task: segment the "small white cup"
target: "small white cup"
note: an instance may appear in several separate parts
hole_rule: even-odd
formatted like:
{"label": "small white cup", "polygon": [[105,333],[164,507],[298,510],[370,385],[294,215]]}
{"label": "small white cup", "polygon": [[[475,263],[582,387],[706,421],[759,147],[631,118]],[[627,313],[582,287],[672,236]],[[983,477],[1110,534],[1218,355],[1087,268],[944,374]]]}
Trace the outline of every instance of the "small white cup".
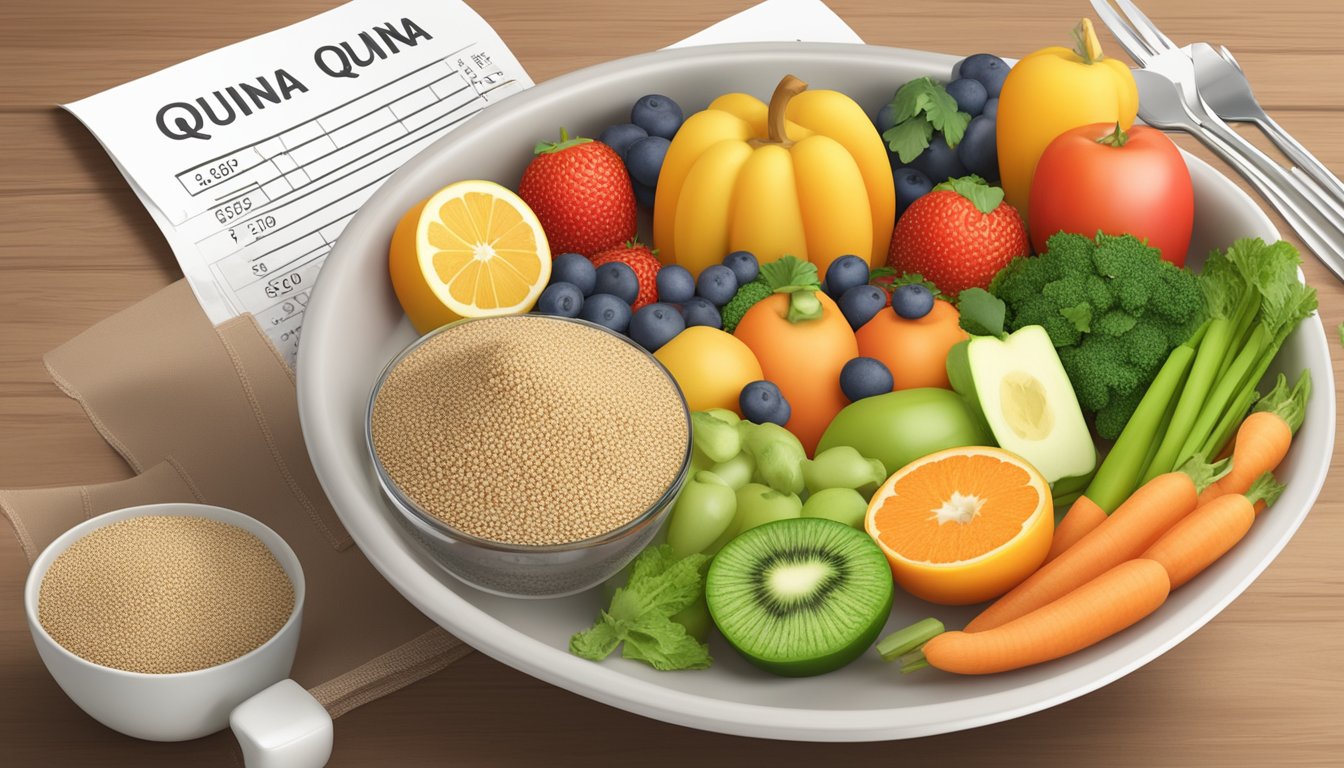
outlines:
{"label": "small white cup", "polygon": [[[253,518],[231,510],[199,504],[171,503],[127,508],[95,517],[66,531],[42,552],[28,574],[24,595],[27,620],[41,659],[62,689],[84,711],[103,724],[126,735],[154,741],[180,741],[201,737],[228,727],[231,712],[242,703],[288,677],[299,640],[305,589],[304,577],[297,556],[278,534]],[[294,587],[295,598],[294,611],[279,631],[259,647],[235,659],[216,666],[184,673],[152,674],[119,670],[87,661],[62,647],[43,629],[37,617],[41,583],[52,562],[77,540],[97,529],[122,520],[149,515],[186,515],[202,517],[238,526],[257,536],[276,558]],[[325,724],[325,734],[316,734],[314,738],[325,739],[329,756],[331,731],[329,718]],[[274,721],[275,728],[283,729],[287,723]]]}

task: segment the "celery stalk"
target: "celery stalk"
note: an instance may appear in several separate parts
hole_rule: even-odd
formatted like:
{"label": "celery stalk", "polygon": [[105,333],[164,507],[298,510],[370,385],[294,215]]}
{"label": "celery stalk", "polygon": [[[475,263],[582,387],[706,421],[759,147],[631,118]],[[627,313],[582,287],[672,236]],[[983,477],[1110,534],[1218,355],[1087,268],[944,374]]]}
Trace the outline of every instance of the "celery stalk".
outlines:
{"label": "celery stalk", "polygon": [[1168,357],[1110,451],[1097,471],[1085,494],[1095,503],[1109,514],[1134,491],[1143,472],[1150,446],[1157,438],[1158,431],[1170,404],[1179,391],[1195,356],[1195,349],[1187,343],[1176,347]]}
{"label": "celery stalk", "polygon": [[1168,426],[1162,430],[1160,443],[1141,480],[1140,486],[1155,477],[1170,471],[1176,466],[1176,459],[1187,435],[1195,423],[1216,380],[1216,375],[1228,351],[1228,342],[1234,330],[1233,325],[1235,320],[1223,317],[1212,320],[1199,347],[1186,383],[1181,392]]}
{"label": "celery stalk", "polygon": [[1244,387],[1254,388],[1263,372],[1248,379],[1265,349],[1265,337],[1267,333],[1263,325],[1258,325],[1252,332],[1245,346],[1235,357],[1224,376],[1218,381],[1207,400],[1202,406],[1198,417],[1190,431],[1176,459],[1176,465],[1179,466],[1191,458],[1208,439],[1229,405],[1236,400]]}

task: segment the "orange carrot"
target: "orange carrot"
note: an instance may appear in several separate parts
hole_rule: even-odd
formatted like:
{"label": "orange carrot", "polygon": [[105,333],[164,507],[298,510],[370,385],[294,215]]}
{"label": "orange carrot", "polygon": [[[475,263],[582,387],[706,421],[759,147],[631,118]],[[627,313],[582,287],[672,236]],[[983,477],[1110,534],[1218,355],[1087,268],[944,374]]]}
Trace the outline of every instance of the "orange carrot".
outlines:
{"label": "orange carrot", "polygon": [[1085,536],[1107,519],[1106,511],[1085,495],[1081,495],[1070,507],[1055,529],[1050,549],[1044,562],[1048,563]]}
{"label": "orange carrot", "polygon": [[1262,475],[1276,469],[1288,452],[1293,436],[1304,419],[1306,402],[1311,390],[1309,372],[1304,372],[1290,392],[1285,375],[1280,374],[1274,389],[1258,402],[1253,413],[1248,416],[1238,428],[1231,452],[1231,467],[1226,475],[1206,488],[1200,495],[1199,504],[1203,505],[1226,494],[1245,494]]}
{"label": "orange carrot", "polygon": [[[947,632],[936,636],[923,645],[922,654],[928,665],[944,671],[961,674],[988,674],[1016,669],[1062,657],[1087,647],[1130,626],[1151,613],[1165,601],[1170,589],[1167,573],[1161,564],[1148,559],[1133,559],[1114,566],[1060,598],[993,629],[980,632]],[[903,666],[903,670],[912,671],[920,666],[917,661]]]}
{"label": "orange carrot", "polygon": [[1221,468],[1192,461],[1189,470],[1163,474],[1144,484],[1099,525],[1076,543],[993,603],[967,625],[964,631],[979,632],[995,628],[1054,601],[1123,562],[1136,558],[1177,522],[1196,508],[1198,494],[1204,483],[1197,483],[1187,471],[1194,472],[1204,479],[1206,474]]}
{"label": "orange carrot", "polygon": [[1271,473],[1265,472],[1253,483],[1246,494],[1229,493],[1201,506],[1176,524],[1143,553],[1142,557],[1154,560],[1165,568],[1173,589],[1184,584],[1228,551],[1245,536],[1254,522],[1259,504],[1272,504],[1282,492],[1284,486],[1276,481]]}

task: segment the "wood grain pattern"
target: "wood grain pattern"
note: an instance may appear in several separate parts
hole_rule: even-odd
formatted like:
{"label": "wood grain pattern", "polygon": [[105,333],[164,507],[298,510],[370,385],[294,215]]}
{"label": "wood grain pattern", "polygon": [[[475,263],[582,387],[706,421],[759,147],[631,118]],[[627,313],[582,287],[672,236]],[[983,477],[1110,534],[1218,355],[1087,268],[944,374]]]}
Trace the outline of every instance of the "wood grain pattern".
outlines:
{"label": "wood grain pattern", "polygon": [[[976,730],[892,744],[783,744],[691,731],[615,710],[531,679],[477,653],[419,684],[339,719],[333,766],[455,764],[461,766],[763,764],[970,762],[1012,766],[1337,766],[1344,763],[1344,739],[1338,723],[1344,696],[1344,506],[1344,475],[1337,455],[1321,499],[1295,538],[1252,587],[1200,632],[1146,667],[1090,695],[1034,715]],[[127,477],[129,470],[45,375],[40,356],[93,323],[164,286],[181,275],[167,245],[96,141],[72,118],[55,107],[214,49],[306,18],[332,6],[318,0],[247,0],[210,4],[152,0],[46,0],[5,8],[0,26],[0,309],[0,487],[98,482]],[[1343,174],[1344,54],[1338,43],[1344,9],[1336,0],[1145,0],[1142,4],[1171,38],[1228,44],[1251,76],[1263,104],[1338,173]],[[10,532],[0,529],[0,752],[6,765],[207,766],[232,764],[207,742],[159,746],[122,737],[89,720],[64,697],[38,661],[21,614],[24,561]],[[591,0],[477,0],[476,8],[499,32],[538,82],[586,65],[665,46],[751,4],[750,0],[620,3]],[[832,0],[831,6],[870,43],[960,53],[988,50],[1010,57],[1067,40],[1068,29],[1088,7],[1082,0],[950,0],[935,4]],[[1307,279],[1320,290],[1327,329],[1344,321],[1344,287],[1309,260]],[[1331,333],[1337,378],[1340,351]]]}

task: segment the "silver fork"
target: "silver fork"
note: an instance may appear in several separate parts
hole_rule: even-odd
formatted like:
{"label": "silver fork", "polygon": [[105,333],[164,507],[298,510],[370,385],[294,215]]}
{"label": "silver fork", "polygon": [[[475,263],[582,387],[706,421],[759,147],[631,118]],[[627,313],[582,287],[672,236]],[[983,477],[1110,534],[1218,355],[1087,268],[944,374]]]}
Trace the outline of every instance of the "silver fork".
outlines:
{"label": "silver fork", "polygon": [[1327,229],[1300,202],[1290,199],[1281,188],[1214,134],[1204,131],[1200,120],[1191,110],[1177,84],[1159,73],[1146,69],[1138,69],[1133,72],[1140,95],[1140,115],[1145,122],[1156,128],[1184,130],[1197,137],[1217,155],[1232,166],[1264,197],[1280,212],[1320,261],[1338,277],[1344,281],[1344,244],[1337,232]]}
{"label": "silver fork", "polygon": [[1193,60],[1164,35],[1129,0],[1116,0],[1135,23],[1131,25],[1104,0],[1091,0],[1092,6],[1126,51],[1149,72],[1170,81],[1183,102],[1185,115],[1167,113],[1157,116],[1152,114],[1152,105],[1140,100],[1140,116],[1148,122],[1189,131],[1227,161],[1275,206],[1313,248],[1327,244],[1332,261],[1339,260],[1344,265],[1344,233],[1339,222],[1344,221],[1344,207],[1309,184],[1301,184],[1281,166],[1228,127],[1205,107],[1196,86]]}
{"label": "silver fork", "polygon": [[1132,25],[1114,11],[1106,0],[1092,0],[1093,6],[1132,58],[1145,68],[1162,74],[1178,84],[1192,113],[1199,118],[1205,130],[1212,132],[1242,155],[1266,176],[1284,186],[1289,197],[1333,215],[1330,225],[1344,233],[1344,204],[1321,192],[1316,185],[1302,183],[1278,163],[1234,131],[1215,115],[1203,100],[1195,72],[1195,63],[1187,52],[1176,47],[1131,0],[1115,0],[1132,20]]}
{"label": "silver fork", "polygon": [[1242,69],[1230,52],[1221,45],[1217,51],[1207,43],[1197,42],[1188,47],[1195,66],[1196,82],[1201,98],[1222,120],[1253,123],[1283,152],[1294,165],[1301,169],[1323,190],[1339,203],[1344,204],[1344,183],[1265,112],[1256,100]]}

